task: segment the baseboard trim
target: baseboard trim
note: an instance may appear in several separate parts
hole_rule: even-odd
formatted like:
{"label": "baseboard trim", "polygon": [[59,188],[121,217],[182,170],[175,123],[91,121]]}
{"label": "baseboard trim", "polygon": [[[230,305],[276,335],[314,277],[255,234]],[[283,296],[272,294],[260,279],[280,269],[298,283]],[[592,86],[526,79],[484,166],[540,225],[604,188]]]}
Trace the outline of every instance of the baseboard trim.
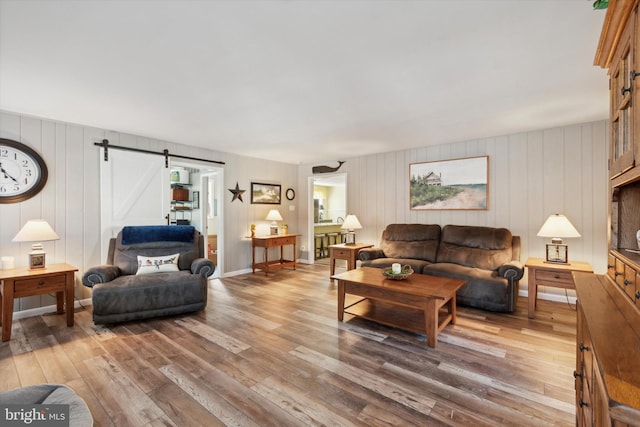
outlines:
{"label": "baseboard trim", "polygon": [[[253,270],[250,268],[246,269],[245,269],[228,272],[226,272],[220,277],[230,277],[251,273]],[[298,259],[295,261],[299,264],[314,264],[305,259]],[[261,269],[257,271],[264,272]]]}
{"label": "baseboard trim", "polygon": [[[575,305],[577,300],[577,297],[569,295],[559,294],[544,293],[538,292],[537,295],[537,299],[556,302],[568,302]],[[519,296],[528,298],[528,290],[519,290]]]}
{"label": "baseboard trim", "polygon": [[[56,304],[47,306],[40,307],[18,311],[13,313],[13,320],[17,320],[49,313],[55,313],[57,310]],[[81,300],[75,300],[74,304],[74,308],[80,308],[92,305],[92,301],[91,298]]]}
{"label": "baseboard trim", "polygon": [[231,277],[240,275],[245,274],[251,273],[253,269],[249,268],[248,269],[238,270],[229,272],[225,272],[222,276],[223,277]]}
{"label": "baseboard trim", "polygon": [[[25,318],[32,317],[57,311],[56,305],[35,308],[19,311],[13,313],[13,320],[17,320]],[[539,293],[537,295],[538,299],[557,302],[568,302],[572,304],[576,304],[577,297],[573,296],[567,296],[559,294]],[[92,305],[91,297],[83,300],[76,300],[74,303],[74,308],[79,308]],[[226,273],[222,277],[231,277],[249,273],[253,270],[250,269],[245,269]],[[524,297],[528,297],[528,290],[519,290],[519,296]]]}

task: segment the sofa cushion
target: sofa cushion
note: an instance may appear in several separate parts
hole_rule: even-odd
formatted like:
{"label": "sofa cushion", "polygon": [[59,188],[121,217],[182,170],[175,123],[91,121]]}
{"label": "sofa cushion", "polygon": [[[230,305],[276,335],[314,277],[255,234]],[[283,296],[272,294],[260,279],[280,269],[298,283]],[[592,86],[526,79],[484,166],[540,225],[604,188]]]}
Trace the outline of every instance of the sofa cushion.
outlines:
{"label": "sofa cushion", "polygon": [[139,243],[145,243],[159,241],[171,241],[187,243],[194,243],[195,226],[151,226],[126,226],[121,230],[122,236],[122,244],[127,245]]}
{"label": "sofa cushion", "polygon": [[140,243],[125,245],[122,242],[122,233],[119,233],[116,239],[113,260],[113,264],[121,270],[121,274],[128,275],[135,275],[138,269],[138,261],[137,256],[154,257],[163,256],[168,254],[179,253],[180,257],[178,261],[178,266],[180,270],[186,270],[190,269],[192,263],[199,255],[199,248],[194,242],[190,243],[170,241],[167,242],[163,241]]}
{"label": "sofa cushion", "polygon": [[367,261],[362,261],[361,266],[364,267],[368,267],[381,268],[385,269],[391,267],[393,263],[399,263],[404,266],[409,264],[415,273],[420,273],[426,266],[432,264],[428,261],[414,259],[400,258],[380,258]]}
{"label": "sofa cushion", "polygon": [[440,238],[441,230],[440,226],[432,224],[428,225],[422,224],[389,224],[383,232],[382,239],[380,246],[386,257],[401,259],[401,261],[392,261],[403,263],[402,259],[411,259],[422,260],[431,262],[435,262]]}
{"label": "sofa cushion", "polygon": [[446,225],[442,231],[441,241],[436,258],[438,263],[451,263],[488,270],[496,270],[502,265],[512,260],[512,235],[510,231],[504,228],[496,228],[473,226],[466,226]]}
{"label": "sofa cushion", "polygon": [[173,271],[179,271],[178,262],[180,254],[176,252],[176,254],[154,257],[147,257],[139,255],[137,256],[138,264],[138,269],[136,273],[138,275],[159,273]]}
{"label": "sofa cushion", "polygon": [[469,267],[457,264],[447,263],[436,263],[423,267],[422,274],[465,280],[468,282],[456,292],[457,303],[463,305],[475,307],[491,311],[496,311],[505,312],[512,311],[515,304],[513,293],[518,291],[511,288],[512,284],[506,279],[498,276],[497,271],[491,271],[483,269]]}
{"label": "sofa cushion", "polygon": [[196,303],[206,302],[207,284],[206,278],[193,274],[189,271],[179,271],[160,274],[142,275],[129,275],[121,276],[110,282],[94,285],[92,294],[93,310],[103,315],[125,313],[142,312],[154,309],[184,306]]}

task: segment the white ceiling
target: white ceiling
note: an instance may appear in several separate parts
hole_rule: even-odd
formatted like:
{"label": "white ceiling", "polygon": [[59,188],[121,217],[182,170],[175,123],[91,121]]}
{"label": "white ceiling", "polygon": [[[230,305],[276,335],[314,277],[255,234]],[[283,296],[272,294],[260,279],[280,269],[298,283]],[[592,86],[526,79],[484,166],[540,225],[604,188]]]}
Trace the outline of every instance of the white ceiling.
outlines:
{"label": "white ceiling", "polygon": [[292,163],[323,163],[360,155],[489,137],[603,119],[608,115],[608,81],[605,71],[592,65],[605,11],[593,11],[590,0],[499,0],[239,1],[173,0],[24,1],[0,0],[0,109],[246,155]]}

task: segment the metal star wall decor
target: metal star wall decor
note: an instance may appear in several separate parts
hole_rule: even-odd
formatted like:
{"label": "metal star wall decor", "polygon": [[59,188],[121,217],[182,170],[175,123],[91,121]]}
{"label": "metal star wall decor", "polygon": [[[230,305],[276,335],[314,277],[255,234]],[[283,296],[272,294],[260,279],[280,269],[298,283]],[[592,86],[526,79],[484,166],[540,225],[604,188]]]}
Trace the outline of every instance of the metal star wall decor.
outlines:
{"label": "metal star wall decor", "polygon": [[228,189],[233,195],[232,202],[239,198],[240,202],[243,202],[242,195],[246,190],[240,190],[238,182],[237,181],[235,188],[236,189]]}

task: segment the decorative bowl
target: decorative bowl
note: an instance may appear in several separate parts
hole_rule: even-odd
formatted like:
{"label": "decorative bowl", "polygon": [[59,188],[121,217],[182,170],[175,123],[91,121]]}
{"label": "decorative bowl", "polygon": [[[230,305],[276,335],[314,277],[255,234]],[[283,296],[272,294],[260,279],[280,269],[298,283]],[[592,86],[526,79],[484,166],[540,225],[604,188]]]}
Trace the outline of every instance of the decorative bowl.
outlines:
{"label": "decorative bowl", "polygon": [[401,273],[395,274],[393,272],[391,267],[387,268],[383,270],[383,275],[388,278],[394,280],[403,280],[407,278],[412,274],[414,273],[413,269],[409,265],[405,265],[401,267]]}

